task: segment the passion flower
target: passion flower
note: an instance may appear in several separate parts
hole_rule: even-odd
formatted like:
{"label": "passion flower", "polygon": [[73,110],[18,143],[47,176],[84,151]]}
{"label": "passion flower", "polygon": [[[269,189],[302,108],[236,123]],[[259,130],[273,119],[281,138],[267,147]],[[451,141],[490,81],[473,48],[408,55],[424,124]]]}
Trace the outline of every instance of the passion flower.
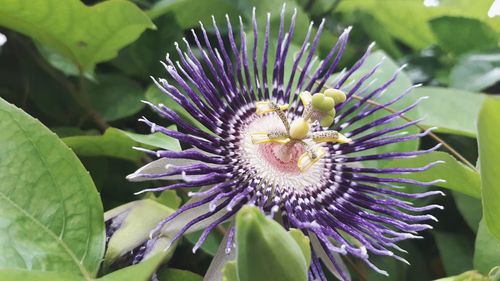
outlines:
{"label": "passion flower", "polygon": [[[371,51],[372,45],[351,68],[345,71],[335,72],[347,44],[350,28],[346,29],[322,61],[317,62],[315,56],[324,26],[323,20],[314,35],[312,22],[299,50],[292,55],[289,50],[294,33],[296,13],[292,16],[289,26],[285,25],[285,13],[283,8],[275,50],[270,49],[270,17],[268,13],[264,36],[259,33],[254,8],[252,24],[253,39],[248,41],[241,17],[237,36],[227,16],[228,46],[224,41],[214,19],[212,24],[216,39],[213,43],[201,23],[199,35],[193,31],[193,47],[187,41],[184,50],[176,43],[180,61],[173,62],[168,55],[164,63],[169,79],[153,79],[163,93],[181,106],[206,129],[195,126],[167,106],[149,104],[154,111],[177,126],[178,130],[173,130],[143,118],[139,119],[150,127],[152,132],[159,132],[179,140],[188,148],[182,151],[143,150],[160,159],[150,163],[128,176],[128,180],[179,180],[165,186],[144,190],[156,192],[173,189],[189,189],[190,200],[150,232],[153,237],[165,233],[174,233],[173,242],[188,231],[205,229],[193,249],[197,250],[211,232],[221,223],[231,220],[244,205],[256,205],[263,213],[280,221],[284,228],[298,228],[311,240],[312,258],[309,274],[310,280],[326,280],[321,262],[340,280],[349,280],[350,276],[341,258],[348,255],[360,259],[379,273],[388,274],[370,262],[369,255],[385,255],[407,262],[396,253],[404,251],[395,244],[399,241],[419,237],[417,232],[432,227],[424,222],[436,219],[422,212],[441,207],[436,204],[418,208],[403,199],[415,199],[442,193],[438,191],[410,194],[400,190],[400,185],[430,186],[437,182],[419,182],[399,175],[427,170],[436,162],[420,168],[374,168],[365,164],[389,159],[414,157],[437,149],[408,152],[392,152],[376,153],[375,148],[416,139],[426,135],[428,131],[410,135],[401,134],[401,130],[415,124],[394,122],[403,114],[414,108],[418,102],[393,114],[383,110],[403,99],[414,87],[402,92],[400,96],[384,103],[373,103],[395,80],[400,70],[388,81],[375,89],[370,88],[370,82],[376,75],[379,64],[366,73],[358,73]],[[219,259],[233,255],[235,227],[231,224],[214,264],[222,264]],[[219,270],[209,269],[208,279],[218,275]]]}

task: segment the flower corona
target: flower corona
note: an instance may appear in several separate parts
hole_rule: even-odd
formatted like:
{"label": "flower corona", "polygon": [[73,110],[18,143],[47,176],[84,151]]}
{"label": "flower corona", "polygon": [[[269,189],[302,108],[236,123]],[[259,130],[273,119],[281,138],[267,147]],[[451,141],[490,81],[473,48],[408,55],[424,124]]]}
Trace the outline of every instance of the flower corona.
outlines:
{"label": "flower corona", "polygon": [[[341,257],[348,255],[359,259],[378,272],[388,274],[370,261],[370,255],[390,256],[406,262],[397,252],[405,252],[395,243],[410,238],[420,238],[416,232],[431,228],[425,221],[436,219],[431,215],[421,213],[442,206],[434,205],[417,207],[405,199],[416,199],[442,193],[438,191],[415,193],[403,192],[402,185],[431,186],[438,181],[422,182],[399,175],[425,171],[438,162],[416,168],[381,168],[374,164],[382,160],[413,157],[435,150],[377,152],[377,148],[397,143],[415,140],[429,133],[404,134],[404,130],[417,122],[395,122],[401,115],[416,107],[418,101],[394,113],[388,113],[383,109],[399,102],[411,93],[413,86],[394,98],[373,104],[396,79],[400,70],[378,87],[372,87],[371,80],[375,77],[381,63],[364,73],[360,69],[371,53],[372,44],[351,68],[343,71],[337,69],[348,40],[350,28],[345,29],[329,52],[319,62],[316,57],[320,36],[325,26],[323,21],[317,28],[311,23],[301,45],[295,53],[290,52],[296,24],[296,12],[292,15],[289,25],[284,24],[287,18],[284,7],[282,11],[275,48],[271,48],[270,36],[271,22],[269,13],[263,37],[260,32],[254,9],[250,29],[251,41],[241,17],[237,36],[227,16],[228,45],[224,40],[214,18],[213,25],[216,40],[212,40],[200,22],[200,34],[193,31],[191,46],[187,40],[184,50],[176,43],[179,61],[172,61],[168,55],[164,63],[169,79],[153,79],[164,94],[184,108],[201,126],[196,126],[167,106],[148,103],[160,116],[177,125],[178,130],[173,130],[144,118],[139,119],[152,130],[180,140],[187,149],[180,151],[140,149],[158,158],[127,177],[131,180],[176,180],[164,186],[143,190],[157,192],[174,189],[188,189],[191,199],[152,230],[152,237],[174,232],[173,242],[189,231],[204,229],[193,250],[197,249],[217,226],[232,219],[244,205],[254,205],[269,217],[274,218],[286,228],[300,229],[310,240],[312,252],[309,280],[326,280],[321,262],[340,280],[350,280],[350,275]],[[229,256],[234,250],[235,226],[231,223],[223,243],[223,255]]]}

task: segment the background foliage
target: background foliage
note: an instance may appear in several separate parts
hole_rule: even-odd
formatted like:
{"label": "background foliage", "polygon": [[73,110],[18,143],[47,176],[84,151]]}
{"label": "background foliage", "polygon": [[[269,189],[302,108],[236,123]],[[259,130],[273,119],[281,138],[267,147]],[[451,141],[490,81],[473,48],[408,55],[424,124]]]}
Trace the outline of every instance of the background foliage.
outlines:
{"label": "background foliage", "polygon": [[[114,0],[104,1],[84,0],[3,0],[0,6],[0,32],[6,35],[7,43],[0,47],[0,225],[0,280],[148,280],[158,267],[161,281],[201,280],[222,238],[220,231],[211,235],[200,251],[193,255],[191,249],[200,233],[191,233],[169,251],[160,253],[137,265],[122,268],[136,245],[132,238],[143,239],[144,231],[177,208],[187,197],[185,193],[165,192],[159,195],[146,194],[143,199],[119,208],[134,208],[134,216],[128,215],[130,229],[121,229],[125,241],[114,237],[109,243],[115,252],[104,254],[105,242],[103,211],[143,198],[132,194],[155,183],[127,183],[125,176],[151,160],[142,152],[131,150],[131,146],[160,147],[176,150],[182,149],[178,142],[161,135],[151,135],[136,121],[141,115],[157,118],[140,100],[165,103],[186,117],[186,112],[154,88],[149,76],[164,76],[159,61],[168,53],[176,59],[175,42],[192,41],[191,29],[199,29],[198,20],[203,21],[212,37],[211,14],[221,23],[226,13],[234,20],[240,14],[248,24],[253,6],[257,7],[257,19],[262,23],[268,10],[272,13],[272,23],[276,24],[283,0]],[[348,262],[355,280],[432,280],[449,276],[446,280],[499,280],[492,268],[500,264],[500,152],[500,100],[494,95],[500,88],[500,19],[486,17],[491,1],[442,0],[438,7],[425,7],[422,0],[292,0],[287,2],[288,12],[295,8],[298,12],[297,38],[299,44],[308,22],[326,18],[326,30],[320,44],[319,57],[326,55],[341,30],[350,25],[354,27],[342,65],[349,67],[372,41],[376,41],[378,49],[368,61],[366,68],[387,57],[378,75],[380,84],[400,65],[407,64],[405,71],[385,95],[386,100],[397,95],[413,83],[423,84],[408,100],[408,104],[421,97],[429,97],[408,118],[425,118],[413,132],[436,126],[436,136],[404,144],[400,149],[430,148],[438,142],[448,143],[437,152],[418,158],[385,162],[384,166],[421,166],[431,161],[442,160],[446,163],[412,177],[426,180],[440,178],[447,180],[433,188],[444,190],[447,196],[432,200],[446,208],[433,213],[439,220],[434,229],[423,233],[423,240],[401,242],[411,266],[386,258],[373,257],[376,264],[390,272],[389,278],[378,275],[356,261]],[[308,249],[303,237],[282,231],[289,241],[295,241],[307,261]],[[234,280],[236,264],[226,264],[224,280]],[[236,262],[249,259],[243,249]],[[268,256],[255,257],[264,261]],[[252,280],[247,273],[245,280]]]}

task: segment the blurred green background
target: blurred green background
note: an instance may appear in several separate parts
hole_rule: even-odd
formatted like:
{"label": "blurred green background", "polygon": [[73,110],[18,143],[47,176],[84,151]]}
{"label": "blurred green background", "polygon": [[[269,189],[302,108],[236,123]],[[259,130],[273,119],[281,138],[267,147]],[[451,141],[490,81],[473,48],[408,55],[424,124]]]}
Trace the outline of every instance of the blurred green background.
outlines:
{"label": "blurred green background", "polygon": [[[160,62],[168,52],[173,60],[178,58],[174,42],[184,45],[183,39],[193,43],[191,30],[200,31],[198,20],[203,22],[211,37],[216,38],[210,21],[213,14],[225,36],[224,14],[235,22],[240,14],[248,30],[252,7],[257,7],[257,17],[261,26],[267,12],[271,12],[273,26],[277,25],[283,0],[137,0],[133,1],[21,0],[2,0],[0,4],[0,30],[8,39],[0,49],[0,97],[22,109],[56,133],[76,154],[90,174],[100,193],[105,210],[138,199],[133,193],[145,187],[159,186],[155,183],[129,183],[124,177],[150,160],[147,156],[129,148],[140,143],[155,145],[160,140],[168,147],[180,145],[170,140],[143,139],[148,130],[136,120],[142,115],[162,123],[140,100],[172,104],[152,84],[150,77],[166,77]],[[430,124],[450,124],[437,133],[475,167],[478,157],[477,132],[476,125],[481,102],[500,90],[500,18],[490,18],[486,15],[492,0],[442,0],[437,7],[426,7],[422,0],[298,0],[286,1],[288,14],[296,7],[298,24],[293,43],[300,46],[309,21],[319,22],[326,18],[325,30],[317,54],[322,59],[335,43],[340,32],[350,25],[353,29],[341,67],[349,67],[360,57],[371,42],[376,41],[377,56],[387,56],[389,65],[407,64],[403,78],[424,85],[421,95],[431,96],[425,112]],[[486,230],[478,231],[483,210],[480,199],[472,197],[466,182],[444,190],[447,196],[433,201],[444,206],[446,210],[432,212],[439,220],[434,229],[423,233],[423,239],[403,242],[400,246],[409,252],[406,257],[412,265],[408,266],[391,258],[374,258],[374,263],[390,272],[390,277],[380,276],[357,261],[350,264],[354,280],[429,280],[456,275],[474,269],[486,275],[493,266],[500,264],[500,243]],[[196,235],[181,241],[167,267],[187,270],[203,276],[221,238],[216,232],[194,257],[190,250]],[[435,144],[435,140],[426,137],[420,147],[428,148]],[[174,194],[175,200],[186,200],[186,194]],[[479,181],[479,174],[471,170],[473,181]],[[165,280],[200,280],[195,276],[190,279],[160,279]],[[433,101],[434,92],[440,97]]]}

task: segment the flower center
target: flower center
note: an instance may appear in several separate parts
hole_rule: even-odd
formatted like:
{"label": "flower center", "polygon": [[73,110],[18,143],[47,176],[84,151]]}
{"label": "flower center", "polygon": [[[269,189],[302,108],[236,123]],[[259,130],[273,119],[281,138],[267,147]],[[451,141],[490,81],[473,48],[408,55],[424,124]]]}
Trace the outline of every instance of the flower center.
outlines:
{"label": "flower center", "polygon": [[252,171],[263,180],[262,185],[273,186],[277,185],[286,188],[292,188],[300,190],[313,186],[319,183],[324,173],[324,159],[320,159],[310,168],[302,172],[297,164],[300,158],[306,151],[308,145],[314,145],[310,140],[305,140],[304,142],[292,141],[286,144],[282,144],[274,142],[269,142],[261,144],[254,144],[251,137],[256,133],[269,131],[284,130],[284,126],[279,117],[274,112],[263,116],[258,116],[249,123],[242,131],[242,135],[240,155]]}
{"label": "flower center", "polygon": [[270,142],[258,146],[258,151],[261,156],[271,165],[277,170],[284,173],[297,174],[301,172],[297,164],[300,157],[306,150],[303,144],[298,142],[294,142],[285,144],[274,143]]}
{"label": "flower center", "polygon": [[[338,132],[331,130],[327,130],[311,132],[311,124],[317,122],[323,127],[328,127],[332,125],[335,115],[335,104],[344,102],[346,99],[346,94],[337,89],[329,89],[322,93],[317,93],[312,95],[308,92],[301,92],[300,98],[304,106],[304,110],[301,116],[296,118],[290,123],[284,111],[288,109],[288,104],[277,104],[272,101],[260,101],[256,103],[256,115],[263,115],[271,113],[276,115],[283,126],[280,128],[274,128],[251,133],[251,140],[253,144],[260,145],[270,143],[274,143],[279,144],[279,151],[270,149],[266,145],[263,150],[274,152],[265,154],[267,159],[278,159],[278,163],[288,164],[288,159],[295,159],[299,170],[303,172],[307,170],[327,153],[317,144],[328,142],[349,143],[351,140]],[[286,154],[290,154],[296,145],[303,148],[302,153],[298,158]],[[312,144],[307,141],[312,139]],[[273,157],[267,157],[268,154]],[[286,158],[287,162],[282,160]]]}

